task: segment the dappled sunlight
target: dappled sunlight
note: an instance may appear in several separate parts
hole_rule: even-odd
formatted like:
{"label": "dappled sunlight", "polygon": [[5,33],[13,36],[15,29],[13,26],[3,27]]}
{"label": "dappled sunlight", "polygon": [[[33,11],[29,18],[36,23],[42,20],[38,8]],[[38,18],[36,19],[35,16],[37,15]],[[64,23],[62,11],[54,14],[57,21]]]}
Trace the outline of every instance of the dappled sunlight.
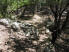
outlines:
{"label": "dappled sunlight", "polygon": [[0,0],[0,52],[69,52],[69,0]]}

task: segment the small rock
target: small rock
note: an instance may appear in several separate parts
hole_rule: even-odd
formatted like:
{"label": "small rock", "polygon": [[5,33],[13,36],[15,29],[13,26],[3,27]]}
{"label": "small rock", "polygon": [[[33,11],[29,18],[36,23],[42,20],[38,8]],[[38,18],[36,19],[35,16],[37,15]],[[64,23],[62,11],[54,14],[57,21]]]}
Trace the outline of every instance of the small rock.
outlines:
{"label": "small rock", "polygon": [[14,22],[11,24],[11,28],[16,31],[19,30],[20,30],[20,25],[19,27],[20,23],[16,22]]}
{"label": "small rock", "polygon": [[46,29],[46,33],[50,33],[50,30],[48,29]]}

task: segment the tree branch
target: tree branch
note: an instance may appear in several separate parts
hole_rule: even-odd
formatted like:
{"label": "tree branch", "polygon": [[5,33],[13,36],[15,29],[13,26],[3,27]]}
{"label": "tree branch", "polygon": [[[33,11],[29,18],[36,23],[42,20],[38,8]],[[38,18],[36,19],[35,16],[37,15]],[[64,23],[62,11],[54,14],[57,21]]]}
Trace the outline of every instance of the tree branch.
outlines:
{"label": "tree branch", "polygon": [[62,11],[60,12],[61,14],[66,10],[69,5],[69,3],[67,4],[66,5]]}

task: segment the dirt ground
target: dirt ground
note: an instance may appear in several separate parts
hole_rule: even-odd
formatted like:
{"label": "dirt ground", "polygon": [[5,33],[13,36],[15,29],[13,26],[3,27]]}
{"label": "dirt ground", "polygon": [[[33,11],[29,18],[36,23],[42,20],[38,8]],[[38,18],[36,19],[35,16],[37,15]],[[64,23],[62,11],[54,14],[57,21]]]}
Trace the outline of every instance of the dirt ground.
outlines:
{"label": "dirt ground", "polygon": [[[8,28],[5,27],[4,25],[0,25],[0,52],[14,52],[10,49],[10,50],[7,49],[11,46],[7,45],[7,42],[9,40],[9,37],[11,35],[11,33],[10,34]],[[29,21],[25,21],[29,23],[32,23],[37,25],[38,23],[42,23],[43,21],[42,18],[40,16],[36,15],[34,17],[32,20],[29,20]],[[44,41],[44,39],[47,39],[48,38],[48,34],[44,34],[45,33],[43,29],[42,34],[39,35],[38,45],[39,43]],[[37,44],[37,41],[33,41],[34,44]],[[24,36],[23,37],[21,35],[19,35],[20,37],[24,38]],[[31,49],[29,47],[30,51],[29,52],[31,52]],[[16,35],[19,36],[17,35],[18,33],[16,33]],[[12,34],[15,34],[14,32]],[[34,50],[33,52],[35,52]],[[20,33],[21,34],[21,33]],[[40,52],[40,51],[39,51]]]}
{"label": "dirt ground", "polygon": [[4,52],[6,49],[7,51],[8,45],[7,47],[6,43],[9,37],[9,35],[8,30],[5,26],[1,25],[0,26],[0,52],[2,51],[1,50],[4,50],[2,52]]}
{"label": "dirt ground", "polygon": [[[10,33],[8,31],[8,27],[7,29],[4,25],[0,25],[0,52],[8,52],[6,51],[11,52],[13,51],[9,50],[11,51],[8,51],[8,47],[9,47],[7,44],[7,42],[9,38]],[[41,34],[39,37],[39,42],[42,42],[46,37],[47,39],[46,34]],[[32,42],[36,44],[38,42],[34,42],[34,41]]]}

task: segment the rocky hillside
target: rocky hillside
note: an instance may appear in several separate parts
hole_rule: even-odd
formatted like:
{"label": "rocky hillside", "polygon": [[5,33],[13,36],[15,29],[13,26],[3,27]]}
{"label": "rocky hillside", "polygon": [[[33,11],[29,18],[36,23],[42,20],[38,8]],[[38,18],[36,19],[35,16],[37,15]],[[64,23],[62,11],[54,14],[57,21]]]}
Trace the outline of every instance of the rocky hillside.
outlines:
{"label": "rocky hillside", "polygon": [[[48,51],[49,52],[49,50],[52,51],[54,50],[52,50],[48,47],[45,46],[48,46],[50,44],[51,45],[49,41],[47,39],[49,38],[49,34],[44,34],[46,33],[39,34],[38,28],[33,25],[29,23],[22,23],[15,21],[13,21],[9,19],[0,19],[0,52],[26,52],[24,51],[30,52],[34,52],[39,51],[37,52],[41,51],[39,52]],[[49,33],[49,29],[47,32]],[[43,30],[43,32],[44,32],[44,31]],[[45,49],[47,50],[44,50]]]}

